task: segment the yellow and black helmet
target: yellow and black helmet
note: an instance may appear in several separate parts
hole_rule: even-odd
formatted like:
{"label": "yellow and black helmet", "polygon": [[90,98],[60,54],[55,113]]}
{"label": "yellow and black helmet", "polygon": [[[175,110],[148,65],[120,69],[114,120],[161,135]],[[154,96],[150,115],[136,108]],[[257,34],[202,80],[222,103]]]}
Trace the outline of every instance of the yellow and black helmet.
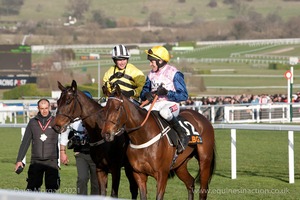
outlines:
{"label": "yellow and black helmet", "polygon": [[162,61],[169,62],[170,58],[170,55],[168,51],[165,47],[161,46],[155,46],[148,50],[145,50],[146,54],[148,54],[148,60],[155,59],[164,60]]}

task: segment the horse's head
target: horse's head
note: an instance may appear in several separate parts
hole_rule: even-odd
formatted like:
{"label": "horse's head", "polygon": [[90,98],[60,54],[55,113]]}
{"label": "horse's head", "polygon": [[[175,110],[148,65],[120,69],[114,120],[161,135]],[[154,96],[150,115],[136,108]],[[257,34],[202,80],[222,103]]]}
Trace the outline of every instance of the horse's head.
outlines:
{"label": "horse's head", "polygon": [[103,138],[107,141],[113,141],[115,136],[124,132],[124,126],[127,120],[127,114],[124,105],[124,101],[128,100],[122,95],[120,87],[116,84],[113,89],[112,93],[109,94],[108,100],[105,109],[105,115],[104,115],[106,119],[101,133]]}
{"label": "horse's head", "polygon": [[71,86],[64,87],[58,80],[58,87],[61,91],[61,95],[57,102],[57,109],[56,116],[53,121],[52,123],[52,127],[53,127],[55,131],[59,133],[65,131],[66,127],[77,118],[81,115],[82,111],[81,105],[80,104],[78,100],[78,95],[79,93],[77,89],[77,84],[75,80],[73,80]]}

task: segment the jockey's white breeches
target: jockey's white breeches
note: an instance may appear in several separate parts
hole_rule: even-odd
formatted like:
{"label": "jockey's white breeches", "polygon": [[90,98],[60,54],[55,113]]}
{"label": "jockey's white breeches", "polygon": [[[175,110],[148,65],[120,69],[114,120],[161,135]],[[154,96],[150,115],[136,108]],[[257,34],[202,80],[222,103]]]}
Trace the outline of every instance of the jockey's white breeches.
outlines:
{"label": "jockey's white breeches", "polygon": [[[152,109],[153,110],[159,111],[159,113],[162,117],[168,121],[170,121],[173,117],[173,116],[177,117],[179,114],[180,108],[179,103],[168,101],[158,101],[160,102],[155,102],[155,103]],[[149,104],[143,108],[147,109],[148,111],[151,105],[151,104]]]}

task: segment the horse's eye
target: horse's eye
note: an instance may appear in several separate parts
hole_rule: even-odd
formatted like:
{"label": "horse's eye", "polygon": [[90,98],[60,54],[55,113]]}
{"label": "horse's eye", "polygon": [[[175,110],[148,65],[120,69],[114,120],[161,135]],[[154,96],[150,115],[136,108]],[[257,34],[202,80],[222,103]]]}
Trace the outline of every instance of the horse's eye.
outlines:
{"label": "horse's eye", "polygon": [[74,98],[68,97],[66,101],[67,106],[69,104],[70,104],[73,99]]}

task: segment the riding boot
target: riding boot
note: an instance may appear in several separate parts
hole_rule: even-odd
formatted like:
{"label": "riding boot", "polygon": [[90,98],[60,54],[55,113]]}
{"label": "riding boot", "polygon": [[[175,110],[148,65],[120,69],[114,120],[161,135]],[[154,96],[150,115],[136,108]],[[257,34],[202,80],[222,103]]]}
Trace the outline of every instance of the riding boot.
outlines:
{"label": "riding boot", "polygon": [[179,138],[179,140],[177,146],[177,153],[180,154],[184,151],[186,146],[187,146],[189,141],[188,140],[187,135],[186,137],[186,132],[184,128],[182,128],[177,119],[174,115],[171,121],[169,121],[171,127],[176,131]]}

